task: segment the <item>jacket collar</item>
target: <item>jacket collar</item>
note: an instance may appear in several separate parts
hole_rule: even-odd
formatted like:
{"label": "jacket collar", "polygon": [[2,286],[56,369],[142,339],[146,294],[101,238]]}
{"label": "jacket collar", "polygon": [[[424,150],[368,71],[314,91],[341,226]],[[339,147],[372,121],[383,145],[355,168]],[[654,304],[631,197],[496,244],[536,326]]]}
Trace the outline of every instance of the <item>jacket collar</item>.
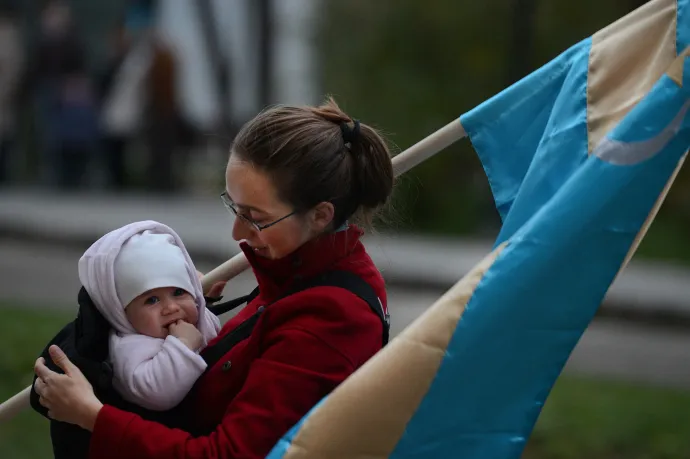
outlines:
{"label": "jacket collar", "polygon": [[258,256],[244,241],[239,246],[246,256],[253,270],[257,280],[262,299],[271,302],[276,299],[295,282],[310,278],[325,271],[355,250],[363,233],[361,229],[352,225],[344,229],[323,235],[306,243],[290,254],[280,259],[272,260]]}

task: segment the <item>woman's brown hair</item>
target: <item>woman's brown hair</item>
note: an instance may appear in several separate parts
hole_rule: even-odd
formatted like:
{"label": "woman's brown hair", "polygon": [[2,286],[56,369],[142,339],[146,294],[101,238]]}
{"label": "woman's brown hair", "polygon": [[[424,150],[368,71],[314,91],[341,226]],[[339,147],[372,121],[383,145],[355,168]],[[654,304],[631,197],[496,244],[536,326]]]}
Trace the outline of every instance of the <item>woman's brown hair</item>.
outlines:
{"label": "woman's brown hair", "polygon": [[369,225],[376,210],[386,203],[392,192],[394,176],[390,153],[386,143],[375,129],[353,119],[340,109],[332,98],[328,98],[324,104],[317,107],[276,106],[263,111],[243,126],[233,142],[232,153],[269,174],[277,188],[280,197],[299,211],[307,210],[321,202],[331,202],[335,209],[333,224],[335,229],[351,218],[363,225]]}

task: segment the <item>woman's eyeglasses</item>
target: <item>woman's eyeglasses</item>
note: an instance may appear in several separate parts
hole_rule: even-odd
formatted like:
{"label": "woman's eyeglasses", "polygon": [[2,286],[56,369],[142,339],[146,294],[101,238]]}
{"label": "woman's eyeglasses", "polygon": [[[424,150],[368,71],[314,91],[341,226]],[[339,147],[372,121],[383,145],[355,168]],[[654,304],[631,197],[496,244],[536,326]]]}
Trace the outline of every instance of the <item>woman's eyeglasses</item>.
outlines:
{"label": "woman's eyeglasses", "polygon": [[231,200],[226,191],[224,191],[220,196],[222,202],[225,207],[237,217],[253,227],[258,231],[261,231],[270,227],[280,222],[297,213],[296,210],[272,222],[265,224],[260,224],[255,221],[238,210],[236,204]]}

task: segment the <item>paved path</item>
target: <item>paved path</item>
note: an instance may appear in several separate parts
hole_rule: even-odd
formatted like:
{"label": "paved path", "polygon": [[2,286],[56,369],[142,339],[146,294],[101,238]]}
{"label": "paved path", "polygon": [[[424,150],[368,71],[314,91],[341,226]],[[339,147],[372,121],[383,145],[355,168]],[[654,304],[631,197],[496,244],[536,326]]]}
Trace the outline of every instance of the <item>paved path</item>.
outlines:
{"label": "paved path", "polygon": [[[566,368],[566,372],[685,388],[690,390],[690,333],[595,319],[573,353]],[[24,303],[46,307],[76,309],[74,302],[79,285],[76,271],[77,261],[81,253],[76,250],[11,241],[0,239],[0,300],[20,300]],[[436,300],[439,295],[432,292],[395,286],[389,290],[393,335],[397,334]],[[244,273],[233,281],[226,289],[227,296],[249,292],[255,285],[250,273]],[[205,271],[212,265],[202,263],[199,268]]]}
{"label": "paved path", "polygon": [[[0,234],[10,234],[23,238],[32,237],[37,240],[52,241],[63,245],[70,242],[82,250],[107,231],[136,220],[153,219],[168,224],[179,233],[197,262],[205,261],[216,265],[237,253],[237,243],[231,239],[230,230],[233,218],[223,209],[217,197],[161,197],[133,195],[88,194],[59,194],[52,192],[17,190],[0,190]],[[365,241],[369,251],[388,282],[398,285],[421,287],[440,293],[449,288],[491,250],[491,241],[484,241],[383,234],[367,237]],[[624,308],[627,313],[643,312],[690,318],[690,270],[662,264],[634,260],[614,284],[608,294],[606,307]]]}

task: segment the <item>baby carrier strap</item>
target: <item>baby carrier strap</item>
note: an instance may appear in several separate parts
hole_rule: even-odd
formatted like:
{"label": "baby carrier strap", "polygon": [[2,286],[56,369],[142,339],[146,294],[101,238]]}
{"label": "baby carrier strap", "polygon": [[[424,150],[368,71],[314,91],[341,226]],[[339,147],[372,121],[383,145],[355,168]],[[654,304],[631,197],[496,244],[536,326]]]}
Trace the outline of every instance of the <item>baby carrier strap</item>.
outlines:
{"label": "baby carrier strap", "polygon": [[[386,313],[380,300],[371,286],[360,277],[353,273],[348,271],[335,270],[326,272],[296,284],[275,301],[310,288],[322,286],[338,287],[349,291],[365,301],[382,322],[383,328],[383,335],[382,339],[384,347],[388,342],[390,331],[390,315]],[[238,343],[249,337],[256,323],[266,308],[261,306],[254,314],[243,322],[213,345],[208,347],[202,352],[202,356],[210,369]],[[250,294],[213,306],[207,306],[210,311],[217,315],[227,312],[253,300],[260,293],[257,286]]]}

